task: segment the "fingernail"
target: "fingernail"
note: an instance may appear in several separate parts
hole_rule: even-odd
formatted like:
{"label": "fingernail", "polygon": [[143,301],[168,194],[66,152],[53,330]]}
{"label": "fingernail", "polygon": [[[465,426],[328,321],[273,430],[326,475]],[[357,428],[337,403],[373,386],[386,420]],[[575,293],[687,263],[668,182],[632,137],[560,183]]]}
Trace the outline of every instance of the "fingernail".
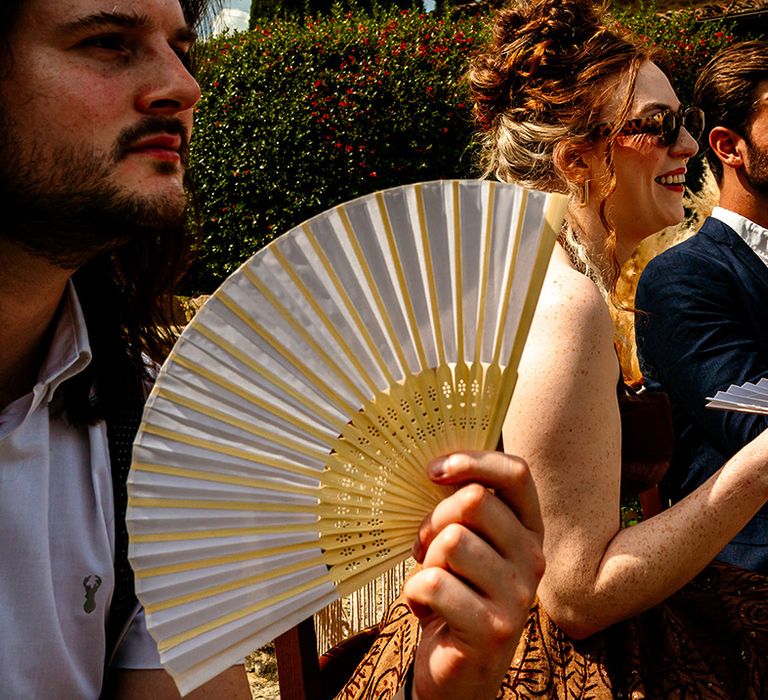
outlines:
{"label": "fingernail", "polygon": [[428,470],[429,476],[432,478],[441,478],[447,475],[446,466],[447,457],[442,457],[437,459],[430,463]]}
{"label": "fingernail", "polygon": [[421,563],[423,556],[423,548],[421,543],[419,539],[417,538],[412,548],[412,556],[417,562]]}

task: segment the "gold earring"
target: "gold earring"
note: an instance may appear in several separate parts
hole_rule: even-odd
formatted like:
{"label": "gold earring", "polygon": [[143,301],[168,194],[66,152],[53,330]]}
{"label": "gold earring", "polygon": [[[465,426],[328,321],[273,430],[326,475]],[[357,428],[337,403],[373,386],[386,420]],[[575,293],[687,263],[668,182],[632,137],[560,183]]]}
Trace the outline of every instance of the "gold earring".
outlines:
{"label": "gold earring", "polygon": [[581,185],[581,189],[580,193],[581,195],[579,204],[583,207],[587,206],[589,202],[589,179],[586,179]]}

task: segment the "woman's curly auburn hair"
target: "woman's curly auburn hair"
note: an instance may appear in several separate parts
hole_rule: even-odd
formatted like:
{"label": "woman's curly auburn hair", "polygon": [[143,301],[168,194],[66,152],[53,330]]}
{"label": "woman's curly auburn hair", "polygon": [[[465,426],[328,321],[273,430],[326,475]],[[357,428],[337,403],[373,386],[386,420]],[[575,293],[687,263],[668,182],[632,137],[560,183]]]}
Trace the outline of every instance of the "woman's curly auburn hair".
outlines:
{"label": "woman's curly auburn hair", "polygon": [[608,137],[605,155],[608,177],[600,185],[600,217],[609,233],[603,250],[590,249],[569,222],[560,236],[574,263],[594,280],[606,295],[611,295],[620,271],[615,254],[615,231],[606,217],[606,200],[615,189],[615,174],[612,162],[613,144],[631,109],[637,75],[642,64],[649,60],[663,64],[658,50],[640,42],[611,19],[604,7],[587,0],[522,0],[496,13],[491,41],[472,61],[467,77],[474,100],[474,116],[480,129],[481,163],[486,176],[495,175],[500,181],[512,181],[538,190],[564,192],[576,200],[582,183],[573,178],[573,166],[595,143],[594,127],[604,106],[615,96],[617,80],[626,80],[626,91],[613,128]]}

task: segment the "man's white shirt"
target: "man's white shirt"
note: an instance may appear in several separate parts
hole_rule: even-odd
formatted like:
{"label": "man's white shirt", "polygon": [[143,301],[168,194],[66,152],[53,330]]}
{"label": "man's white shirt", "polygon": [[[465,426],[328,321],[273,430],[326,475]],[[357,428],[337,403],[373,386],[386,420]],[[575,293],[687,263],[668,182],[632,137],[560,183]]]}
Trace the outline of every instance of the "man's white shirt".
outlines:
{"label": "man's white shirt", "polygon": [[[0,696],[5,700],[20,698],[97,698],[101,690],[105,647],[105,624],[114,585],[114,509],[108,444],[105,423],[73,428],[59,409],[56,388],[89,365],[91,354],[85,323],[74,289],[70,284],[62,304],[50,348],[33,391],[0,411],[0,651]],[[131,668],[158,668],[157,654],[145,628],[132,631],[130,649],[121,649],[118,665]]]}

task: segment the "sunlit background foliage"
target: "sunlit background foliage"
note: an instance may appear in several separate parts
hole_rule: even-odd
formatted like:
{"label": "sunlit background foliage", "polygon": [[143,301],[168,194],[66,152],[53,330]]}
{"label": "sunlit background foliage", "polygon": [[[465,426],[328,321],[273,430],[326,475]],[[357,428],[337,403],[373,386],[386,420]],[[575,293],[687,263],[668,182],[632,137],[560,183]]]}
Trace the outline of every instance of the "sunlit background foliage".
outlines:
{"label": "sunlit background foliage", "polygon": [[[488,11],[425,12],[421,9],[371,6],[352,10],[339,5],[334,9],[309,16],[284,8],[260,17],[252,13],[253,30],[211,38],[201,49],[198,60],[203,97],[197,110],[191,166],[201,210],[202,240],[199,258],[187,278],[186,293],[208,293],[264,244],[311,216],[350,198],[403,183],[445,178],[477,176],[470,108],[463,77],[469,56],[485,38]],[[721,22],[698,22],[692,12],[677,12],[661,20],[652,8],[617,12],[620,20],[670,53],[678,91],[687,100],[697,72],[717,49],[734,40],[731,28]]]}

